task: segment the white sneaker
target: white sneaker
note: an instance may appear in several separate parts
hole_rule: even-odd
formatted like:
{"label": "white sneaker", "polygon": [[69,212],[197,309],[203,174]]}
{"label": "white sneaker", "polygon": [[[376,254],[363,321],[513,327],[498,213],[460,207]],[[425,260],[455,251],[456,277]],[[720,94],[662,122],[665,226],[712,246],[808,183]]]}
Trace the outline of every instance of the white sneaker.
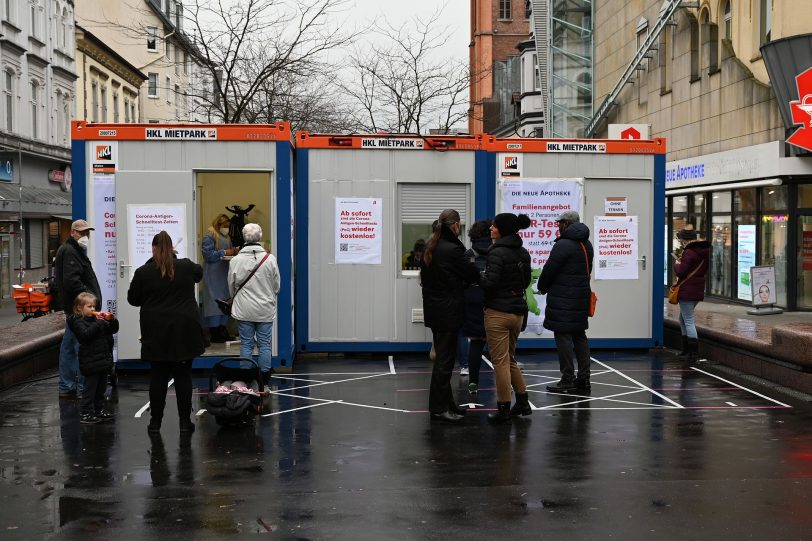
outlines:
{"label": "white sneaker", "polygon": [[460,376],[468,376],[469,374],[469,369],[467,368],[461,368],[460,371]]}

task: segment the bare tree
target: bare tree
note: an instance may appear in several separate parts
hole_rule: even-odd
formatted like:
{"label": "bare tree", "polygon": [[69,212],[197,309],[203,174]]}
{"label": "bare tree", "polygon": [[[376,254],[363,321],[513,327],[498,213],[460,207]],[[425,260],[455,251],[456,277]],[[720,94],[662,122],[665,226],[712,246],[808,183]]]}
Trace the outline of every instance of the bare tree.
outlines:
{"label": "bare tree", "polygon": [[[188,0],[184,4],[187,25],[204,71],[204,79],[211,84],[214,92],[206,91],[203,83],[199,92],[192,90],[194,100],[204,110],[196,112],[212,120],[229,123],[252,122],[269,122],[290,117],[294,101],[309,81],[317,82],[328,69],[327,55],[330,51],[350,45],[358,34],[341,26],[338,16],[348,0]],[[313,121],[319,104],[326,106],[332,104],[328,96],[304,92],[312,109],[299,127]]]}
{"label": "bare tree", "polygon": [[439,24],[440,10],[425,19],[417,17],[399,27],[395,27],[386,22],[376,25],[375,31],[382,39],[383,44],[374,44],[364,49],[357,48],[350,58],[350,76],[341,84],[344,92],[353,106],[356,129],[369,132],[423,133],[430,128],[437,128],[447,132],[467,118],[470,72],[467,63],[450,59],[444,51],[448,38]]}

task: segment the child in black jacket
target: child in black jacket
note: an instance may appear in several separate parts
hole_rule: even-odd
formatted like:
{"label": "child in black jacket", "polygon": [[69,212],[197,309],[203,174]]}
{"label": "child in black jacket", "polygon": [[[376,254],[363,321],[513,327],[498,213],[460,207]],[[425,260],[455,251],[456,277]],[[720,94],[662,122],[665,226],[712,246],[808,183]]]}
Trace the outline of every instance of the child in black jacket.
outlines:
{"label": "child in black jacket", "polygon": [[75,299],[73,313],[68,318],[68,324],[80,343],[79,354],[80,371],[85,378],[84,393],[81,406],[81,424],[91,424],[113,420],[113,414],[103,408],[107,377],[113,366],[113,335],[119,331],[119,322],[111,313],[95,312],[97,300],[95,296],[89,293],[81,293]]}

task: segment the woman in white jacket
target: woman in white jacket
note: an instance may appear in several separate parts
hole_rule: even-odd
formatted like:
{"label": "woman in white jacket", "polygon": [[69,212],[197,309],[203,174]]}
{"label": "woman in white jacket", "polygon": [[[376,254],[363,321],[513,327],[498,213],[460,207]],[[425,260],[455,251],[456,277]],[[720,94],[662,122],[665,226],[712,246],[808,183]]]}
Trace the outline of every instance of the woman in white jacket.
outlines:
{"label": "woman in white jacket", "polygon": [[[240,348],[240,357],[252,358],[255,338],[259,349],[259,364],[265,381],[270,376],[272,365],[271,345],[272,341],[272,327],[276,312],[277,297],[280,287],[280,275],[275,256],[271,254],[266,253],[261,243],[262,235],[261,227],[253,222],[245,225],[242,231],[245,243],[236,256],[230,261],[228,276],[229,289],[233,299],[231,316],[236,320],[241,343]],[[248,278],[255,269],[254,275]]]}

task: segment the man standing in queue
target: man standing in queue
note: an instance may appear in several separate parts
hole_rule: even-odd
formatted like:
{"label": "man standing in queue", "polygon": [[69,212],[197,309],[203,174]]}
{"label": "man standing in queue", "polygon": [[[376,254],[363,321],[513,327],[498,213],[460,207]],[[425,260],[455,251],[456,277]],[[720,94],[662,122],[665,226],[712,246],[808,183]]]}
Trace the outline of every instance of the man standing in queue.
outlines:
{"label": "man standing in queue", "polygon": [[[590,375],[590,350],[585,331],[588,327],[588,315],[591,291],[590,279],[593,257],[593,247],[589,240],[590,229],[581,222],[578,212],[570,210],[562,213],[557,220],[559,234],[539,277],[537,288],[540,293],[547,294],[544,327],[553,331],[560,363],[561,379],[558,383],[546,386],[548,391],[559,393],[587,393],[591,392]],[[576,360],[578,369],[577,378],[575,372]]]}
{"label": "man standing in queue", "polygon": [[[62,307],[69,313],[74,305],[74,301],[79,294],[85,292],[90,293],[96,297],[98,310],[103,310],[102,298],[98,281],[88,256],[89,239],[90,231],[94,230],[87,221],[81,219],[72,222],[70,236],[58,250],[55,259],[55,280]],[[78,399],[83,391],[84,380],[79,367],[79,342],[70,327],[66,325],[59,356],[59,397],[65,399]]]}

